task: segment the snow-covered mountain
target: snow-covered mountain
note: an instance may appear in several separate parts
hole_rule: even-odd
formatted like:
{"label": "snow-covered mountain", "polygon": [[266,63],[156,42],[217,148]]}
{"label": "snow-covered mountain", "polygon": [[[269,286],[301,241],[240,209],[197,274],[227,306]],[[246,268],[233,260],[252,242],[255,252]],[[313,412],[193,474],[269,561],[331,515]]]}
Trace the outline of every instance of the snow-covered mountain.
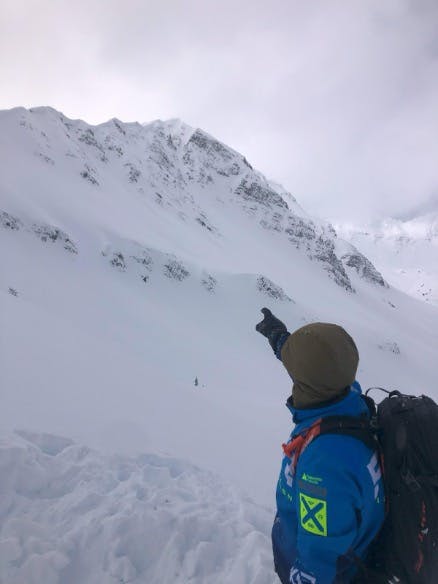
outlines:
{"label": "snow-covered mountain", "polygon": [[390,284],[417,298],[438,306],[438,210],[432,210],[426,214],[404,219],[388,219],[376,224],[361,227],[350,225],[336,225],[336,229],[339,234],[363,252],[384,274]]}
{"label": "snow-covered mountain", "polygon": [[[347,271],[352,267],[364,278],[384,285],[382,278],[358,251],[349,247],[340,256],[336,249],[336,235],[332,226],[314,222],[284,189],[270,183],[248,163],[245,158],[200,130],[195,130],[177,120],[146,125],[122,123],[114,120],[93,128],[82,122],[73,122],[51,108],[36,108],[29,111],[19,109],[4,113],[1,120],[5,140],[4,164],[10,169],[25,164],[26,170],[22,177],[13,172],[3,178],[3,186],[6,198],[18,190],[28,192],[33,206],[38,203],[29,191],[29,178],[34,184],[44,184],[44,206],[46,214],[67,197],[64,215],[57,217],[57,224],[31,218],[29,204],[17,211],[24,219],[3,209],[2,225],[15,231],[23,227],[31,230],[41,239],[58,239],[70,253],[78,253],[74,236],[60,229],[59,222],[71,222],[73,217],[83,224],[84,199],[77,194],[85,192],[87,222],[98,219],[101,228],[115,231],[121,239],[117,243],[112,241],[100,250],[116,263],[121,259],[118,269],[128,269],[123,260],[134,252],[133,245],[139,255],[155,250],[140,249],[140,241],[157,243],[156,251],[178,252],[182,259],[215,268],[236,271],[236,262],[244,272],[248,270],[247,247],[241,250],[240,241],[226,232],[233,226],[240,232],[250,229],[249,244],[253,245],[253,226],[281,236],[283,242],[313,260],[341,287],[353,292],[353,286]],[[232,244],[233,260],[223,250]],[[14,209],[20,203],[16,200],[10,203]],[[141,214],[149,216],[146,225]],[[132,216],[134,211],[139,216],[136,221]]]}
{"label": "snow-covered mountain", "polygon": [[[195,130],[178,121],[126,124],[114,119],[97,127],[71,120],[51,108],[17,109],[0,112],[0,309],[1,428],[6,434],[3,478],[12,472],[32,474],[45,465],[54,483],[35,482],[38,497],[54,485],[72,485],[73,497],[61,488],[52,513],[38,500],[32,510],[19,498],[23,482],[13,482],[0,520],[0,558],[7,557],[7,584],[32,571],[25,563],[36,553],[34,537],[46,543],[44,549],[53,559],[51,576],[27,581],[73,583],[91,573],[99,582],[143,582],[146,575],[128,528],[120,527],[120,546],[110,551],[121,556],[114,578],[95,576],[100,565],[115,566],[104,554],[105,533],[95,544],[102,564],[81,564],[81,551],[87,545],[89,524],[81,523],[73,538],[47,540],[47,525],[77,519],[89,504],[90,522],[101,521],[108,508],[101,503],[103,484],[93,483],[93,476],[118,476],[109,502],[132,497],[141,481],[150,493],[176,488],[174,482],[155,482],[154,464],[134,462],[141,453],[176,458],[191,477],[193,464],[222,477],[210,481],[211,489],[223,492],[222,481],[267,507],[248,523],[227,524],[227,512],[219,528],[230,538],[220,554],[210,539],[208,567],[216,564],[217,580],[271,584],[264,559],[269,556],[268,515],[272,514],[281,447],[291,428],[290,416],[283,404],[290,391],[290,379],[254,327],[261,318],[260,307],[267,306],[293,329],[316,319],[343,324],[356,340],[361,357],[358,379],[364,386],[379,385],[434,395],[438,316],[436,307],[417,301],[387,284],[388,277],[352,244],[338,237],[333,227],[310,217],[290,194],[252,168],[246,158],[200,130]],[[80,448],[63,439],[50,438],[47,443],[67,445],[48,453],[43,433],[57,434],[122,457],[122,464],[132,470],[133,481],[118,489],[123,476],[106,455],[93,454],[89,466],[74,461]],[[230,569],[242,570],[247,556],[232,554],[236,533],[249,534],[248,554],[261,556],[259,568],[229,580]],[[189,512],[199,518],[212,501],[199,501],[198,476],[173,495],[194,503]],[[184,564],[184,557],[193,551],[194,542],[168,561],[180,575],[166,582],[186,582],[193,563]],[[89,482],[82,483],[85,502],[75,506],[79,486],[69,476],[88,472]],[[32,531],[22,514],[44,523],[40,531]],[[153,507],[146,510],[133,499],[132,513],[152,513]],[[148,547],[149,562],[165,561]],[[217,519],[226,494],[211,511]],[[195,572],[193,582],[207,581],[202,572]],[[139,538],[139,524],[127,523]],[[169,537],[173,518],[166,514]],[[21,462],[11,463],[16,454]]]}

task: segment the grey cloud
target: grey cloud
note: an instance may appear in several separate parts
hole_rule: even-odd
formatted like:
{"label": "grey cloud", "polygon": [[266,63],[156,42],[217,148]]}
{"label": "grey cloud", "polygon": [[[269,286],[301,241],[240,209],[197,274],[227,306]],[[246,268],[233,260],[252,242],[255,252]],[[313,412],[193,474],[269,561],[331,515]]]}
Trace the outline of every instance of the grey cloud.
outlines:
{"label": "grey cloud", "polygon": [[438,214],[438,192],[434,192],[429,198],[417,205],[412,206],[408,211],[395,215],[395,218],[400,220],[405,221],[431,213]]}
{"label": "grey cloud", "polygon": [[403,213],[426,200],[438,189],[438,114],[438,4],[432,0],[344,0],[303,2],[296,0],[220,2],[162,0],[158,1],[124,0],[61,2],[51,0],[6,2],[0,21],[0,67],[5,84],[0,99],[0,106],[50,104],[73,116],[97,123],[114,116],[120,119],[146,121],[157,118],[180,117],[192,125],[201,127],[243,153],[268,176],[285,185],[306,208],[334,220]]}

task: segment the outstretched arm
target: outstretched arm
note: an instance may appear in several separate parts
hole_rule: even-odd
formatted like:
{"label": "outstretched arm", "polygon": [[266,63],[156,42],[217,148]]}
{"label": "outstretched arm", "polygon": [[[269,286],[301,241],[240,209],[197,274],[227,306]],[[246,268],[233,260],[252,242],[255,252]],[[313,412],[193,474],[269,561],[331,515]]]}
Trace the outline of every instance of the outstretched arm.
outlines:
{"label": "outstretched arm", "polygon": [[285,324],[272,314],[272,313],[268,308],[260,309],[264,316],[263,320],[256,325],[255,330],[267,338],[277,358],[281,360],[281,350],[290,333],[288,332]]}

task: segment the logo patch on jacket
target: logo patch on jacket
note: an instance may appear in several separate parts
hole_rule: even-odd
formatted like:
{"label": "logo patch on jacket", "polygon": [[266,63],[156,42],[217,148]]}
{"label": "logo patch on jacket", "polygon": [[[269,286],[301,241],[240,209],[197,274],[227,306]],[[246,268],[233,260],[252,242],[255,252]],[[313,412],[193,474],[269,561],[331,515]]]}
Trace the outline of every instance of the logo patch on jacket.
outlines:
{"label": "logo patch on jacket", "polygon": [[316,584],[316,578],[310,574],[302,572],[302,571],[296,568],[292,568],[290,575],[290,582],[293,584]]}
{"label": "logo patch on jacket", "polygon": [[302,477],[301,477],[303,481],[305,481],[314,485],[320,485],[323,481],[323,479],[319,477],[317,477],[310,475],[307,473],[303,473]]}
{"label": "logo patch on jacket", "polygon": [[300,516],[301,526],[307,531],[316,535],[323,536],[327,536],[327,501],[309,496],[299,492],[300,506]]}

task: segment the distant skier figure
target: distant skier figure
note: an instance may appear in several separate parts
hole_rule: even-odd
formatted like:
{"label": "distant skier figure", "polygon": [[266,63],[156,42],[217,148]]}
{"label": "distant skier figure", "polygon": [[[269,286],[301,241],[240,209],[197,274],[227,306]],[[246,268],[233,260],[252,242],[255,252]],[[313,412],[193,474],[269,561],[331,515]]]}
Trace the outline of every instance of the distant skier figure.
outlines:
{"label": "distant skier figure", "polygon": [[344,432],[336,432],[330,424],[353,418],[368,423],[369,411],[362,397],[360,385],[355,379],[359,358],[357,347],[348,333],[339,325],[324,323],[308,324],[290,334],[284,324],[272,314],[269,309],[263,308],[264,319],[255,327],[257,331],[267,338],[275,354],[282,362],[293,381],[292,394],[287,401],[295,426],[287,444],[283,444],[284,456],[276,492],[277,512],[272,530],[272,539],[275,570],[283,584],[343,584],[368,582],[378,584],[379,579],[361,576],[368,549],[383,524],[385,511],[383,483],[378,457],[372,443],[368,444]]}

